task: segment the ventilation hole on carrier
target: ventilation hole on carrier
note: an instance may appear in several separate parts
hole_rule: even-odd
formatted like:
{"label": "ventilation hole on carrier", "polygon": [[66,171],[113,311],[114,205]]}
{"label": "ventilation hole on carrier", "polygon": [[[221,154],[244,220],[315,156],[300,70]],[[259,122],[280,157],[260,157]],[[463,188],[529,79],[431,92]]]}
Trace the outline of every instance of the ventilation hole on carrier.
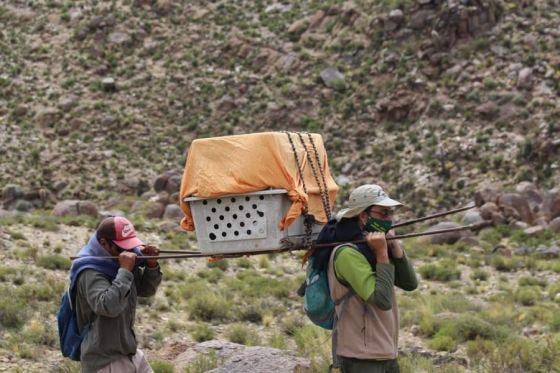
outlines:
{"label": "ventilation hole on carrier", "polygon": [[250,197],[246,196],[245,199],[246,201],[250,201]]}
{"label": "ventilation hole on carrier", "polygon": [[212,208],[211,210],[214,214],[216,212],[216,208]]}
{"label": "ventilation hole on carrier", "polygon": [[237,214],[233,214],[232,217],[233,219],[237,219],[238,215]]}
{"label": "ventilation hole on carrier", "polygon": [[207,216],[206,219],[207,222],[210,222],[211,221],[211,217],[209,216]]}
{"label": "ventilation hole on carrier", "polygon": [[209,236],[209,237],[211,240],[215,240],[216,239],[216,235],[214,233],[210,233]]}
{"label": "ventilation hole on carrier", "polygon": [[246,213],[245,217],[246,215],[246,218],[250,218],[251,216],[251,214],[250,213]]}
{"label": "ventilation hole on carrier", "polygon": [[263,217],[264,216],[264,212],[260,211],[257,211],[257,215],[258,213],[259,217]]}
{"label": "ventilation hole on carrier", "polygon": [[230,211],[230,207],[228,206],[226,206],[225,209],[226,212],[229,212]]}
{"label": "ventilation hole on carrier", "polygon": [[227,227],[230,228],[232,227],[232,224],[231,223],[227,223]]}
{"label": "ventilation hole on carrier", "polygon": [[231,202],[235,202],[236,200],[236,199],[232,197],[230,200]]}
{"label": "ventilation hole on carrier", "polygon": [[207,205],[208,202],[205,200],[201,202],[204,204],[202,205]]}
{"label": "ventilation hole on carrier", "polygon": [[241,227],[244,227],[245,225],[244,221],[243,223],[242,221],[240,224]]}
{"label": "ventilation hole on carrier", "polygon": [[219,229],[219,225],[218,224],[214,224],[214,229]]}
{"label": "ventilation hole on carrier", "polygon": [[222,237],[226,237],[227,235],[227,233],[226,232],[222,232]]}
{"label": "ventilation hole on carrier", "polygon": [[264,200],[265,197],[262,195],[260,196],[259,197],[260,200]]}
{"label": "ventilation hole on carrier", "polygon": [[224,216],[222,215],[220,215],[219,218],[220,220],[224,220]]}
{"label": "ventilation hole on carrier", "polygon": [[234,231],[234,235],[237,236],[239,235],[239,232],[238,231]]}
{"label": "ventilation hole on carrier", "polygon": [[251,230],[247,230],[247,235],[251,235],[252,231]]}
{"label": "ventilation hole on carrier", "polygon": [[239,207],[239,210],[243,210],[244,208],[243,204],[242,206],[241,204]]}
{"label": "ventilation hole on carrier", "polygon": [[221,202],[221,199],[217,199],[217,203],[220,204],[221,204],[222,200]]}
{"label": "ventilation hole on carrier", "polygon": [[257,209],[257,204],[253,204],[252,207],[253,209]]}

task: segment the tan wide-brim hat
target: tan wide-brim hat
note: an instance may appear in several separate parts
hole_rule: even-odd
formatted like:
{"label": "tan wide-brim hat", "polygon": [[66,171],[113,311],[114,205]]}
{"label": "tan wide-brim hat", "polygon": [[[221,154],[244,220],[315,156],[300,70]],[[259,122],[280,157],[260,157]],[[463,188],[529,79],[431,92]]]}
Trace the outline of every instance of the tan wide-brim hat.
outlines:
{"label": "tan wide-brim hat", "polygon": [[354,189],[349,196],[348,207],[339,211],[336,215],[336,219],[340,220],[343,218],[351,218],[358,215],[370,206],[375,205],[387,207],[393,207],[402,206],[402,203],[399,202],[390,198],[379,185],[373,184],[366,184]]}

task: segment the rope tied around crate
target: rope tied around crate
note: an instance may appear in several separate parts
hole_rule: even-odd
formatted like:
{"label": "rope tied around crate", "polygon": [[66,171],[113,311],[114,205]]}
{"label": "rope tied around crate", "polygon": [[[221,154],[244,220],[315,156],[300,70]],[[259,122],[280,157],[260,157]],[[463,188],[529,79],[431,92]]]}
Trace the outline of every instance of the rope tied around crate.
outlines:
{"label": "rope tied around crate", "polygon": [[[330,201],[328,194],[325,177],[321,165],[317,149],[313,140],[311,134],[307,133],[310,142],[312,146],[315,157],[317,169],[309,152],[308,147],[305,143],[304,138],[301,132],[297,132],[301,143],[305,152],[308,161],[312,170],[313,175],[319,189],[324,210],[328,220],[330,220],[331,216]],[[306,257],[308,257],[307,253],[312,253],[312,248],[313,244],[312,239],[312,230],[315,219],[313,215],[309,213],[307,201],[303,207],[304,226],[305,230],[304,241],[304,248],[307,249]],[[302,181],[302,185],[305,193],[309,195],[303,174],[303,172],[299,158],[290,132],[285,131],[291,145],[299,175]],[[317,174],[317,170],[318,168],[322,181],[322,185]]]}

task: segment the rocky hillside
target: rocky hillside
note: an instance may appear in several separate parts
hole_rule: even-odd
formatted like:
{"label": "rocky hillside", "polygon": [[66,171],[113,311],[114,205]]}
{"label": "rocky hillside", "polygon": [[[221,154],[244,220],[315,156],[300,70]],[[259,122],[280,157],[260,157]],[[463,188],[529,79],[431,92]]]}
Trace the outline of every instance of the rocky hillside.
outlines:
{"label": "rocky hillside", "polygon": [[431,0],[302,1],[297,2],[140,0],[99,1],[10,1],[0,3],[0,187],[15,183],[48,205],[67,198],[106,201],[108,197],[141,195],[149,189],[156,175],[168,170],[181,170],[190,142],[195,138],[271,130],[300,130],[318,132],[324,136],[334,175],[343,188],[374,180],[387,184],[396,196],[414,205],[417,214],[438,207],[455,206],[471,198],[482,182],[494,182],[506,188],[520,181],[532,181],[546,190],[558,184],[560,95],[560,12],[557,1]]}

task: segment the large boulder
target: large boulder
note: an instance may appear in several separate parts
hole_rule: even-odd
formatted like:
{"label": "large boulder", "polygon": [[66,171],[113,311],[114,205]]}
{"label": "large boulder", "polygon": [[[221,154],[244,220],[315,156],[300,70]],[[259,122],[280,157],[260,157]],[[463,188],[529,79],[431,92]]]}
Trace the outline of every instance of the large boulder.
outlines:
{"label": "large boulder", "polygon": [[540,206],[543,202],[543,198],[542,194],[534,183],[524,181],[517,184],[515,188],[516,192],[522,195],[527,201],[529,205],[532,212],[537,214],[540,210]]}
{"label": "large boulder", "polygon": [[57,203],[54,208],[52,212],[54,216],[64,217],[62,216],[70,216],[87,215],[98,219],[98,210],[96,206],[93,202],[84,200],[65,200]]}
{"label": "large boulder", "polygon": [[304,358],[298,357],[294,352],[267,347],[254,346],[250,347],[230,342],[219,340],[212,340],[200,343],[180,354],[175,360],[174,365],[181,366],[191,363],[201,354],[206,355],[210,353],[216,353],[219,363],[218,367],[207,372],[216,373],[235,373],[258,372],[291,373],[300,373],[311,372],[311,365],[309,360]]}
{"label": "large boulder", "polygon": [[18,199],[23,197],[24,193],[23,189],[18,185],[14,184],[6,184],[2,190],[2,198],[6,204],[14,201]]}
{"label": "large boulder", "polygon": [[[453,232],[443,233],[425,236],[424,240],[428,240],[431,244],[453,244],[457,242],[464,235],[462,231],[455,231]],[[448,222],[441,222],[433,226],[426,230],[426,232],[432,232],[434,231],[460,227],[460,225],[454,222],[446,221]]]}
{"label": "large boulder", "polygon": [[181,183],[181,174],[177,171],[171,170],[157,176],[153,183],[153,187],[156,192],[166,191],[170,194],[178,191]]}
{"label": "large boulder", "polygon": [[165,205],[159,202],[155,201],[135,201],[131,209],[133,211],[131,212],[140,213],[146,217],[159,219],[163,216],[165,209]]}
{"label": "large boulder", "polygon": [[479,212],[470,210],[470,211],[465,212],[463,216],[462,222],[467,225],[474,224],[482,223],[484,220]]}
{"label": "large boulder", "polygon": [[560,188],[555,188],[546,192],[544,197],[543,204],[543,212],[546,214],[548,222],[560,216]]}
{"label": "large boulder", "polygon": [[477,206],[481,206],[488,202],[496,202],[501,194],[501,190],[496,186],[492,185],[488,185],[481,188],[476,191],[474,196],[475,202]]}
{"label": "large boulder", "polygon": [[184,216],[184,214],[179,205],[175,204],[170,204],[165,207],[165,210],[163,216],[164,219],[177,220],[181,220]]}
{"label": "large boulder", "polygon": [[511,217],[517,220],[521,220],[531,225],[533,221],[533,215],[530,208],[529,204],[526,198],[519,194],[515,193],[505,193],[500,197],[498,201],[498,205],[506,217]]}

